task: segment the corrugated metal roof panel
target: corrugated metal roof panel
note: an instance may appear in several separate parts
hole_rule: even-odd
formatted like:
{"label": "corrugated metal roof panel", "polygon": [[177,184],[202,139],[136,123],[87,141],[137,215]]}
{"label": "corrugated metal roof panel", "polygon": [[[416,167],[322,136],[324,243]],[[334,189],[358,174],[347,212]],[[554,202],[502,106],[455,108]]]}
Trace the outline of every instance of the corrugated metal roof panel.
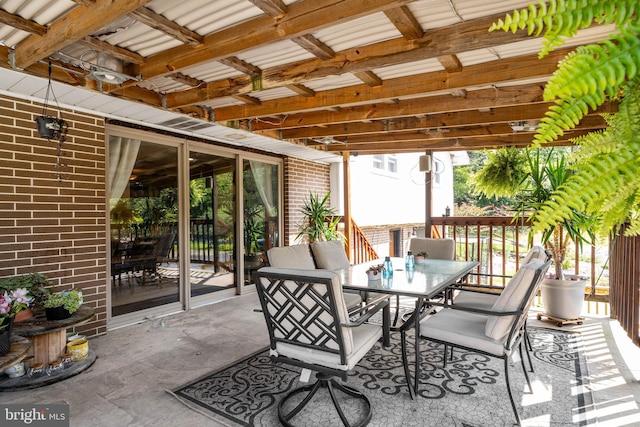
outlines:
{"label": "corrugated metal roof panel", "polygon": [[114,33],[98,37],[102,40],[117,46],[128,49],[141,55],[146,57],[167,49],[183,45],[180,41],[160,31],[151,28],[141,23],[133,21],[126,29],[126,31],[117,31]]}
{"label": "corrugated metal roof panel", "polygon": [[264,14],[261,10],[250,2],[243,0],[192,0],[186,1],[164,0],[154,0],[146,6],[152,10],[185,27],[202,35],[206,35],[220,30],[241,22],[243,22]]}
{"label": "corrugated metal roof panel", "polygon": [[208,82],[231,78],[243,75],[244,74],[217,61],[208,61],[210,62],[203,63],[196,66],[185,68],[182,72],[184,74],[197,79]]}
{"label": "corrugated metal roof panel", "polygon": [[488,1],[468,0],[451,0],[455,8],[458,13],[465,21],[468,20],[501,12],[511,12],[515,9],[525,8],[529,3],[536,3],[535,1],[527,0],[493,0],[489,2]]}
{"label": "corrugated metal roof panel", "polygon": [[265,69],[298,61],[314,58],[312,54],[295,43],[289,40],[283,40],[277,42],[262,46],[242,52],[236,55],[238,58],[250,63],[262,69]]}
{"label": "corrugated metal roof panel", "polygon": [[[74,2],[67,0],[41,0],[37,1],[31,0],[11,0],[0,2],[2,9],[9,13],[14,14],[42,25],[47,25],[70,10],[78,6]],[[31,35],[30,33],[16,29],[0,23],[0,45],[5,45],[12,48]]]}
{"label": "corrugated metal roof panel", "polygon": [[432,58],[419,61],[409,62],[401,64],[380,68],[374,70],[375,74],[384,80],[402,77],[412,75],[438,71],[445,69],[437,59]]}
{"label": "corrugated metal roof panel", "polygon": [[296,93],[285,87],[276,87],[278,88],[267,89],[250,93],[249,95],[257,98],[262,101],[266,101],[281,98],[289,97],[297,95]]}
{"label": "corrugated metal roof panel", "polygon": [[386,40],[396,38],[402,36],[395,27],[383,13],[376,13],[342,24],[329,27],[315,32],[314,36],[337,52],[354,47],[367,45]]}
{"label": "corrugated metal roof panel", "polygon": [[364,84],[361,80],[351,74],[343,74],[343,75],[328,77],[324,79],[312,81],[305,82],[305,86],[315,91],[324,91],[348,86]]}
{"label": "corrugated metal roof panel", "polygon": [[449,0],[426,0],[424,1],[418,1],[410,3],[407,6],[421,26],[423,30],[426,30],[436,28],[461,22],[461,20],[455,13],[451,5]]}
{"label": "corrugated metal roof panel", "polygon": [[216,108],[219,108],[231,106],[235,106],[244,105],[244,102],[235,99],[231,97],[222,97],[197,103],[200,105]]}

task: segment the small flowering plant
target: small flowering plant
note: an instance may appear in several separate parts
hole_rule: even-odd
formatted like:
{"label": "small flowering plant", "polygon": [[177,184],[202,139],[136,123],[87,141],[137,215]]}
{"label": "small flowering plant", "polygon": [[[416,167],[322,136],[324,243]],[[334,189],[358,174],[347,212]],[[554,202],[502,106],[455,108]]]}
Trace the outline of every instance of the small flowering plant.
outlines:
{"label": "small flowering plant", "polygon": [[29,307],[33,300],[33,297],[31,296],[26,288],[17,288],[10,292],[6,292],[0,295],[0,330],[4,330],[8,325],[11,318],[15,317],[16,313]]}
{"label": "small flowering plant", "polygon": [[72,289],[59,292],[49,294],[44,304],[44,308],[48,308],[63,307],[72,314],[75,313],[83,302],[83,297],[82,292],[77,290]]}

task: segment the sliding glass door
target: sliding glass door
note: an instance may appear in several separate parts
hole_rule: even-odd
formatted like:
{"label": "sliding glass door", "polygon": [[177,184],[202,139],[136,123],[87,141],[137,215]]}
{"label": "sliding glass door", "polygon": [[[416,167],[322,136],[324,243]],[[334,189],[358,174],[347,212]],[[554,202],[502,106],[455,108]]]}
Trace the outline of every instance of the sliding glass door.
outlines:
{"label": "sliding glass door", "polygon": [[174,146],[163,145],[133,138],[109,136],[110,221],[111,251],[111,297],[112,315],[116,316],[163,305],[178,302],[180,294],[180,272],[178,266],[178,220],[179,215],[178,190],[178,149]]}
{"label": "sliding glass door", "polygon": [[282,160],[165,135],[114,126],[108,128],[109,172],[110,276],[112,325],[126,324],[143,318],[207,304],[242,292],[245,285],[252,285],[252,273],[267,263],[266,251],[279,244],[281,221],[280,205]]}
{"label": "sliding glass door", "polygon": [[236,251],[236,200],[235,169],[236,159],[191,151],[189,158],[190,179],[189,183],[190,217],[190,271],[189,280],[191,298],[236,287],[235,263]]}

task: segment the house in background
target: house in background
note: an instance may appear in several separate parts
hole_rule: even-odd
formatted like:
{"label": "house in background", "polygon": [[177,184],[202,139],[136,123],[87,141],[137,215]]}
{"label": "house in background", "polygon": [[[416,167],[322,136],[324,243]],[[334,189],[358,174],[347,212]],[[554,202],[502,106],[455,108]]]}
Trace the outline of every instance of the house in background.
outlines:
{"label": "house in background", "polygon": [[[424,236],[426,200],[426,179],[431,176],[432,199],[431,216],[454,215],[453,170],[455,166],[468,164],[469,158],[465,151],[458,152],[434,152],[430,160],[431,175],[421,171],[420,163],[421,153],[406,153],[350,156],[351,218],[362,230],[372,244],[379,256],[402,256],[406,253],[409,238],[414,235]],[[341,214],[344,212],[343,199],[343,169],[341,164],[333,163],[331,167],[331,201]]]}

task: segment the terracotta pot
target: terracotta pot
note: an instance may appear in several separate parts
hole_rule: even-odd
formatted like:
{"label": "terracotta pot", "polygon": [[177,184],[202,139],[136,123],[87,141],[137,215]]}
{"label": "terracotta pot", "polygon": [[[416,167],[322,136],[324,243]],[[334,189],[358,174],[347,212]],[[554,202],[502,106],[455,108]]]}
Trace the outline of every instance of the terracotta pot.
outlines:
{"label": "terracotta pot", "polygon": [[27,308],[22,310],[17,313],[16,314],[14,318],[14,322],[19,322],[31,319],[33,317],[33,313],[31,309]]}
{"label": "terracotta pot", "polygon": [[584,304],[584,300],[586,280],[570,280],[544,279],[541,285],[541,292],[543,304],[546,314],[553,317],[567,320],[579,318]]}

